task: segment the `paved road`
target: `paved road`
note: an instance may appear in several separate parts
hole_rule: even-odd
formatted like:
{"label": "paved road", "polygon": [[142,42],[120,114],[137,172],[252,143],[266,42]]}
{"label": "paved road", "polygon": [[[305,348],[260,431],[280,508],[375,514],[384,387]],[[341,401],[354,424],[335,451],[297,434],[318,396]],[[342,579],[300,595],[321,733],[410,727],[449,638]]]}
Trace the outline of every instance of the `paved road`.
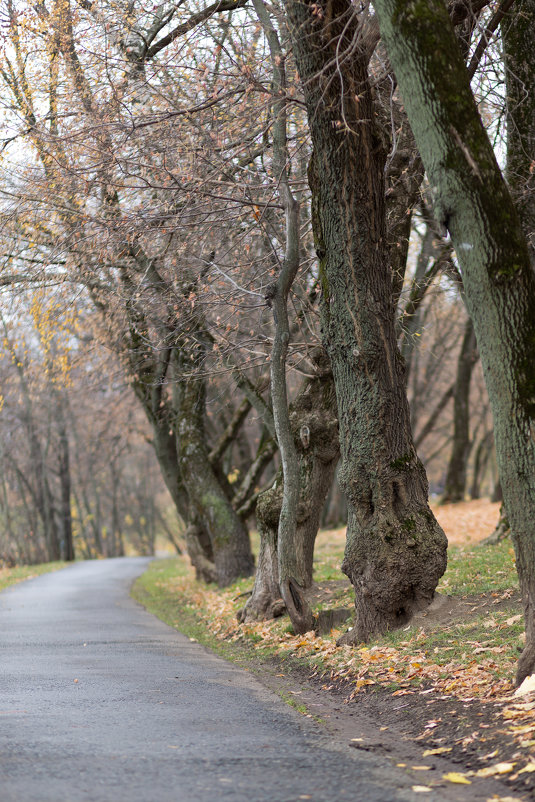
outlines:
{"label": "paved road", "polygon": [[[384,760],[333,744],[308,720],[291,710],[244,671],[222,661],[154,618],[129,598],[129,585],[148,563],[144,558],[130,558],[74,564],[62,571],[30,580],[0,594],[0,802],[101,802],[219,802],[290,802],[307,799],[317,802],[389,802],[422,799],[411,791],[409,779]],[[433,794],[425,794],[427,800],[438,798]]]}

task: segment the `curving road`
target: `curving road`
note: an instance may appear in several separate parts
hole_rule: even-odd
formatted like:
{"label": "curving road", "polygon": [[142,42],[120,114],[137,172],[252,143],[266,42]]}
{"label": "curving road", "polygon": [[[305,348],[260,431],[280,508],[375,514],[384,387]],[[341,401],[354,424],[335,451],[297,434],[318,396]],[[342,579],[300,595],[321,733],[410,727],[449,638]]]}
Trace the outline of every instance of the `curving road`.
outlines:
{"label": "curving road", "polygon": [[[148,561],[140,557],[73,564],[64,570],[27,581],[0,594],[0,802],[123,802],[250,802],[289,802],[308,799],[318,802],[421,800],[422,794],[412,793],[409,779],[383,759],[342,746],[336,747],[313,724],[293,711],[246,673],[214,656],[154,618],[129,598],[130,582],[143,571]],[[433,793],[424,795],[428,801],[439,798]]]}

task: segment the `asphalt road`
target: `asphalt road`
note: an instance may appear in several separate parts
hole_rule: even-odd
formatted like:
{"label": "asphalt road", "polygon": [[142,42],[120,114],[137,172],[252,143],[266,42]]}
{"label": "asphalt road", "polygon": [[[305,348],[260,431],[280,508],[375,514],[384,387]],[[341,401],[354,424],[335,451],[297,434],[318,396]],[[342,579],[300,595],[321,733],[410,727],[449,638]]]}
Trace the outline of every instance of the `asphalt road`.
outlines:
{"label": "asphalt road", "polygon": [[[423,798],[411,790],[411,781],[387,760],[333,743],[314,723],[295,712],[245,672],[217,658],[150,615],[128,597],[130,584],[149,562],[141,557],[81,563],[25,582],[0,593],[0,802],[66,801],[117,802],[216,802],[290,802],[307,799],[317,802],[393,802]],[[426,793],[427,801],[440,798],[433,793]]]}

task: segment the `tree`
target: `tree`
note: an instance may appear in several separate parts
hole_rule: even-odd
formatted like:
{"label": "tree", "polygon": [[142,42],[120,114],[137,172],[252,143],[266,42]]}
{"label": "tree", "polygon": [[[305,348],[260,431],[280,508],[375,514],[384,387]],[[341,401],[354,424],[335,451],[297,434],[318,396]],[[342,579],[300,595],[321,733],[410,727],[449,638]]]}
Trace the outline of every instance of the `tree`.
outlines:
{"label": "tree", "polygon": [[512,12],[503,17],[501,23],[504,57],[506,91],[507,131],[507,149],[506,178],[526,236],[531,260],[535,265],[535,179],[534,175],[535,137],[535,54],[533,46],[533,26],[535,22],[535,2],[531,0],[515,0]]}
{"label": "tree", "polygon": [[444,2],[437,0],[398,3],[393,0],[375,0],[381,28],[434,195],[436,215],[450,233],[461,266],[468,310],[472,317],[494,417],[498,466],[515,549],[526,624],[526,645],[518,664],[517,683],[535,670],[535,540],[533,536],[535,500],[535,279],[519,218],[480,118],[469,84],[469,79]]}
{"label": "tree", "polygon": [[[187,538],[199,564],[213,563],[218,580],[223,583],[252,571],[253,564],[246,526],[237,513],[220,463],[223,451],[211,462],[205,435],[206,362],[210,356],[214,339],[207,316],[193,306],[206,268],[187,254],[186,236],[176,223],[170,232],[161,230],[161,211],[156,222],[135,224],[139,201],[129,182],[135,179],[162,190],[174,214],[187,210],[193,217],[194,211],[169,174],[179,162],[177,137],[172,155],[155,137],[147,148],[145,117],[160,112],[158,93],[164,85],[151,89],[143,79],[146,63],[193,26],[180,27],[158,41],[158,34],[170,24],[175,10],[164,12],[163,5],[150,20],[140,11],[133,24],[127,7],[114,9],[120,23],[129,31],[125,39],[110,38],[111,46],[119,58],[110,72],[105,52],[97,62],[87,59],[77,37],[79,17],[65,0],[57,0],[49,10],[45,3],[33,10],[42,24],[21,29],[17,10],[8,2],[8,17],[14,58],[2,75],[28,128],[26,132],[39,158],[41,169],[30,171],[33,185],[27,186],[25,197],[34,194],[37,181],[46,187],[45,200],[54,210],[46,226],[39,215],[32,233],[44,252],[54,250],[54,241],[63,241],[72,282],[78,280],[100,314],[109,345],[121,354],[136,394],[153,428],[156,454],[180,516],[192,522]],[[43,59],[50,72],[50,83],[42,89],[51,111],[42,121],[38,79],[36,92],[29,77],[36,69],[35,59],[27,57],[24,47],[27,36],[41,38],[43,21],[49,26],[53,36],[46,39]],[[125,148],[123,106],[115,101],[127,88],[143,106],[142,132],[125,137],[140,146],[139,162],[135,162],[129,144]],[[77,130],[77,154],[66,147],[60,113],[65,102],[74,109],[69,131]],[[195,17],[195,25],[238,4],[218,5]],[[96,28],[109,25],[92,5],[84,9]],[[177,103],[176,91],[163,70],[167,90],[166,103]],[[241,493],[242,504],[255,488],[252,480],[248,493]],[[183,80],[178,90],[188,91],[192,88]],[[118,128],[111,129],[112,108]],[[119,74],[124,64],[128,65],[126,77]],[[192,471],[195,454],[197,469],[202,464],[203,470]],[[151,153],[145,165],[141,152]],[[90,238],[94,244],[90,250],[84,245]],[[198,153],[196,139],[190,153]],[[171,392],[173,382],[182,386]]]}
{"label": "tree", "polygon": [[[355,643],[408,621],[414,611],[429,604],[446,564],[446,538],[428,507],[426,475],[413,446],[402,364],[396,344],[392,264],[387,237],[384,172],[387,155],[377,117],[368,69],[377,38],[373,20],[344,0],[328,3],[285,1],[285,5],[295,56],[304,91],[313,148],[309,174],[313,212],[312,217],[322,294],[322,337],[332,365],[338,405],[342,462],[340,478],[348,500],[348,527],[346,552],[342,568],[355,586],[356,625],[344,640]],[[405,168],[414,153],[409,149],[403,154]],[[405,197],[404,210],[411,209],[410,197]]]}
{"label": "tree", "polygon": [[295,513],[295,528],[291,542],[285,546],[287,550],[291,549],[291,593],[294,598],[287,605],[287,597],[281,603],[279,532],[283,493],[284,475],[281,467],[272,486],[259,496],[256,514],[261,542],[255,581],[251,597],[239,615],[240,622],[278,616],[288,607],[294,631],[311,629],[314,623],[303,591],[311,587],[313,579],[313,553],[321,515],[339,457],[339,443],[336,401],[331,368],[323,348],[319,347],[312,353],[311,376],[304,381],[301,390],[290,406],[289,423],[298,462],[299,501]]}

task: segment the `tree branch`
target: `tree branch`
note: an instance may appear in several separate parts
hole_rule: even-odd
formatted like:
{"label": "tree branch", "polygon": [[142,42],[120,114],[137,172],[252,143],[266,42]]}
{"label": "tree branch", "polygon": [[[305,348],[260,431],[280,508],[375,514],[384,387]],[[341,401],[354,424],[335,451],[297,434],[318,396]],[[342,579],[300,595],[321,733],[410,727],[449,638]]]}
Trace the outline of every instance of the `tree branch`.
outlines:
{"label": "tree branch", "polygon": [[194,14],[185,22],[175,28],[148,49],[145,56],[145,61],[152,59],[160,52],[177,38],[187,33],[201,23],[205,21],[216,13],[227,11],[231,11],[245,6],[248,0],[217,0],[216,2],[204,9]]}

